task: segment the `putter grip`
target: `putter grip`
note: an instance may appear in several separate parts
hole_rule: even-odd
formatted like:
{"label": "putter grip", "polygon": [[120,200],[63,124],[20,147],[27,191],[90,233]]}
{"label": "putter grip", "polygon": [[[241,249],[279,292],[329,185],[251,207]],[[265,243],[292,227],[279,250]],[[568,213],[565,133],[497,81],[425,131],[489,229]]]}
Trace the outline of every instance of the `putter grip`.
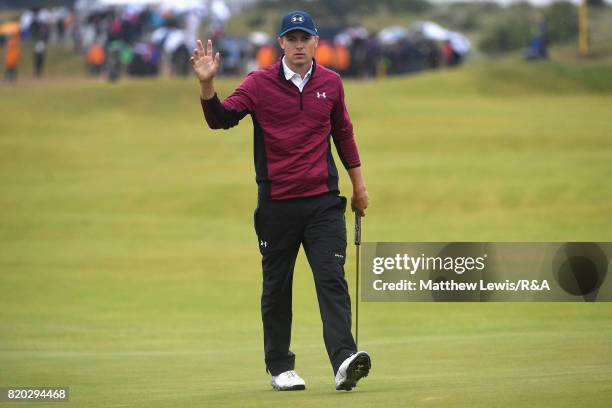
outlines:
{"label": "putter grip", "polygon": [[361,216],[356,213],[355,214],[355,237],[354,235],[355,241],[355,245],[360,245],[361,241]]}

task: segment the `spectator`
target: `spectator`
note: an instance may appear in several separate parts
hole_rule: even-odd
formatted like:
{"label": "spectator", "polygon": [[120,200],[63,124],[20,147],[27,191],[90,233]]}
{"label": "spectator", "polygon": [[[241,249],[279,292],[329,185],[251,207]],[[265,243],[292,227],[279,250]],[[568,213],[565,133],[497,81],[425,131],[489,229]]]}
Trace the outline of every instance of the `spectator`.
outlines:
{"label": "spectator", "polygon": [[315,50],[315,60],[320,64],[326,67],[330,68],[333,66],[335,57],[334,56],[334,49],[332,44],[328,41],[320,39],[318,46]]}
{"label": "spectator", "polygon": [[261,68],[266,68],[271,65],[275,63],[278,57],[275,48],[271,45],[268,44],[261,47],[257,52],[256,58],[258,67]]}
{"label": "spectator", "polygon": [[94,43],[90,48],[87,57],[88,71],[89,69],[90,74],[97,76],[101,73],[105,60],[105,52],[102,46],[98,43]]}
{"label": "spectator", "polygon": [[379,76],[384,70],[384,66],[382,58],[382,53],[380,45],[377,40],[375,34],[366,40],[366,48],[365,67],[366,76],[373,78]]}
{"label": "spectator", "polygon": [[10,38],[8,42],[7,47],[5,63],[5,81],[10,82],[15,82],[17,79],[17,72],[20,59],[20,45],[19,32],[15,32]]}
{"label": "spectator", "polygon": [[524,57],[527,60],[531,60],[544,59],[548,58],[547,45],[548,47],[546,24],[544,20],[540,19],[537,24],[537,27],[534,29],[534,33],[530,41],[528,48],[525,50]]}
{"label": "spectator", "polygon": [[453,47],[451,42],[448,40],[444,42],[442,49],[442,54],[444,61],[447,66],[458,66],[461,60],[461,55],[455,51]]}
{"label": "spectator", "polygon": [[40,78],[43,75],[45,58],[46,48],[46,44],[44,40],[40,39],[35,43],[34,50],[34,72],[36,76]]}
{"label": "spectator", "polygon": [[336,71],[342,74],[346,73],[350,66],[351,62],[351,56],[348,49],[345,45],[337,44],[335,47],[334,63],[333,65]]}
{"label": "spectator", "polygon": [[187,76],[190,72],[189,56],[190,56],[187,46],[183,43],[177,47],[171,55],[171,61],[172,73],[177,76]]}
{"label": "spectator", "polygon": [[115,40],[109,44],[108,51],[107,71],[108,75],[108,79],[110,82],[114,82],[118,80],[121,74],[121,58],[122,44],[119,40]]}
{"label": "spectator", "polygon": [[366,67],[368,62],[367,47],[366,40],[360,37],[356,37],[352,42],[350,46],[350,58],[351,56],[350,67],[351,75],[362,78],[367,76],[366,71]]}

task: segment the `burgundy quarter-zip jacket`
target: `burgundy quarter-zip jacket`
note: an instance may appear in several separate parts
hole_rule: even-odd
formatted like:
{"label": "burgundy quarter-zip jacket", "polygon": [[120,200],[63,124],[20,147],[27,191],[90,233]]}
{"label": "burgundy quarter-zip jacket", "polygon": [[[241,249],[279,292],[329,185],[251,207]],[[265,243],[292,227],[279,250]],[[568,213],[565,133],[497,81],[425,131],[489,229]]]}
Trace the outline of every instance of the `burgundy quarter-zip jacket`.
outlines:
{"label": "burgundy quarter-zip jacket", "polygon": [[348,169],[360,166],[360,160],[353,133],[353,128],[345,105],[342,81],[338,74],[313,62],[312,73],[302,92],[289,80],[285,79],[281,60],[269,67],[250,73],[233,93],[221,102],[216,95],[210,100],[200,100],[208,126],[213,129],[227,129],[236,125],[247,114],[251,115],[254,128],[254,160],[260,198],[285,199],[314,196],[331,191],[338,192],[338,174],[331,151],[330,136],[333,140],[343,165]]}

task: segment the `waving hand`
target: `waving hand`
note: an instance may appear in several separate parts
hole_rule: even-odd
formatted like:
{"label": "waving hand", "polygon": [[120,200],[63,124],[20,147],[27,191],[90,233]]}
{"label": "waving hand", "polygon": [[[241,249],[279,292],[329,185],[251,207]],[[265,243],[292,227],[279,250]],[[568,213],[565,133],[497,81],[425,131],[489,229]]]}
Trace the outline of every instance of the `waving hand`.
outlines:
{"label": "waving hand", "polygon": [[212,41],[209,39],[207,43],[207,49],[205,50],[201,41],[197,39],[197,46],[194,50],[190,61],[197,77],[200,82],[211,82],[219,70],[220,64],[220,55],[218,51],[213,55],[213,48]]}

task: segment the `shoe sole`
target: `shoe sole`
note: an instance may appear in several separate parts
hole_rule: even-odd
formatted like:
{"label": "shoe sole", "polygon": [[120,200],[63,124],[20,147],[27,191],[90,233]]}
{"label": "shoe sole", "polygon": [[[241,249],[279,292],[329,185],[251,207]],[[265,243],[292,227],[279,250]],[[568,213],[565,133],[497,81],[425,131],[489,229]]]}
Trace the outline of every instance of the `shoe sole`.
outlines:
{"label": "shoe sole", "polygon": [[357,357],[351,362],[347,368],[347,375],[345,380],[340,384],[336,388],[336,390],[342,390],[349,391],[356,386],[358,381],[362,378],[367,377],[371,368],[371,360],[368,354],[362,354]]}
{"label": "shoe sole", "polygon": [[273,385],[272,385],[274,390],[279,391],[292,391],[305,390],[305,385],[296,385],[289,387],[284,388]]}

